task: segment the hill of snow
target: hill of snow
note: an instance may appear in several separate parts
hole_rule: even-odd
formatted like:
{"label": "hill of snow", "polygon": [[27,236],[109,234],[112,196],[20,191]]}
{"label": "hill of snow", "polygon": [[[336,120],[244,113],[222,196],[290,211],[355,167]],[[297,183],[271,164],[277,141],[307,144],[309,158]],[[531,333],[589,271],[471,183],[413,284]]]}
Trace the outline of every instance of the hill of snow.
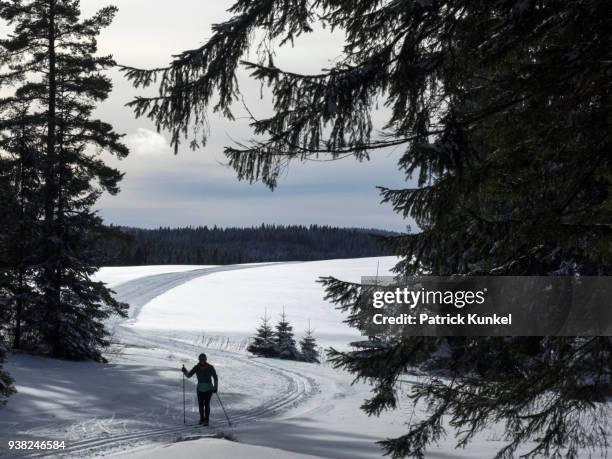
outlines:
{"label": "hill of snow", "polygon": [[[319,277],[329,275],[350,281],[359,281],[362,276],[391,275],[390,270],[398,262],[395,257],[372,258],[291,263],[254,264],[217,267],[196,267],[192,270],[186,270],[182,267],[171,267],[171,274],[160,274],[157,266],[146,270],[147,276],[136,278],[140,267],[128,268],[104,268],[97,278],[109,283],[115,282],[118,276],[133,280],[113,286],[119,299],[128,300],[133,307],[127,325],[140,329],[189,332],[193,335],[210,335],[243,339],[252,335],[262,316],[267,313],[274,323],[284,309],[298,335],[307,328],[309,321],[319,337],[320,344],[341,346],[360,336],[357,332],[343,323],[344,315],[323,299],[325,291],[317,281]],[[134,298],[134,291],[142,291],[148,295],[144,300]]]}
{"label": "hill of snow", "polygon": [[[324,363],[320,365],[251,357],[241,350],[204,340],[202,334],[236,338],[250,336],[264,310],[275,319],[284,306],[298,333],[310,320],[324,344],[346,345],[356,334],[342,323],[343,315],[324,301],[322,287],[316,283],[317,277],[331,275],[356,282],[362,276],[387,273],[397,260],[390,258],[225,266],[177,266],[104,268],[97,277],[111,284],[118,298],[131,304],[129,319],[111,321],[114,344],[106,355],[110,363],[70,362],[10,353],[6,367],[15,379],[18,392],[0,412],[0,457],[24,457],[22,452],[8,451],[8,440],[64,440],[65,448],[52,457],[88,458],[92,457],[151,458],[241,457],[365,459],[381,457],[382,451],[376,441],[406,433],[406,423],[418,421],[426,406],[413,407],[402,395],[417,379],[406,376],[399,386],[400,405],[396,411],[382,413],[381,417],[368,417],[358,408],[370,394],[370,387],[363,382],[353,383],[353,376]],[[205,350],[220,377],[219,393],[234,425],[228,427],[217,398],[213,398],[210,428],[194,426],[198,416],[194,381],[186,380],[186,426],[183,422],[183,378],[179,368],[195,364],[196,355]],[[452,433],[431,449],[428,458],[491,458],[503,445],[503,429],[493,425],[465,449],[456,449]],[[28,451],[28,457],[50,457],[49,451]],[[239,443],[222,439],[230,437]]]}

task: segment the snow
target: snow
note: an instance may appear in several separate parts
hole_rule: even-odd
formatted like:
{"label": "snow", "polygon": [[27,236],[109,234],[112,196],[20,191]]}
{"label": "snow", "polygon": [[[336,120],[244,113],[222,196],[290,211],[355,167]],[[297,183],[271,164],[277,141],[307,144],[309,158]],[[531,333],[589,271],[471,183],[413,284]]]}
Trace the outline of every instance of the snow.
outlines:
{"label": "snow", "polygon": [[197,269],[212,267],[212,266],[177,265],[154,265],[150,266],[115,267],[103,267],[93,276],[93,280],[105,282],[109,287],[113,287],[131,280],[157,274],[180,272],[191,271]]}
{"label": "snow", "polygon": [[[371,418],[358,409],[372,389],[365,383],[353,383],[353,376],[328,365],[255,358],[225,342],[203,339],[202,333],[235,339],[252,334],[265,307],[273,317],[285,307],[298,332],[305,327],[308,318],[329,343],[346,344],[352,333],[342,322],[343,316],[322,300],[322,287],[314,282],[322,274],[357,281],[361,276],[386,275],[397,259],[390,258],[228,266],[103,268],[97,276],[112,285],[118,298],[131,304],[130,317],[125,322],[112,321],[115,344],[107,355],[109,364],[61,361],[13,353],[8,355],[7,369],[15,379],[18,392],[0,412],[0,457],[24,457],[7,449],[7,440],[65,440],[67,448],[53,457],[187,458],[204,457],[241,458],[307,458],[363,459],[381,457],[382,451],[376,441],[406,433],[408,423],[424,415],[425,407],[414,407],[402,395],[416,380],[408,375],[401,384],[399,409]],[[194,380],[186,380],[186,426],[183,421],[182,365],[192,366],[198,353],[206,351],[220,378],[219,394],[235,426],[228,426],[217,398],[212,399],[211,427],[205,428],[193,425],[198,418]],[[428,458],[490,458],[502,447],[500,429],[494,426],[465,449],[456,450],[453,434],[431,448]],[[49,457],[47,452],[33,453],[30,457]]]}
{"label": "snow", "polygon": [[[275,323],[284,308],[295,331],[299,334],[308,327],[309,320],[319,338],[320,344],[328,345],[346,343],[360,335],[355,330],[342,323],[344,315],[323,299],[324,291],[321,285],[316,282],[319,277],[330,275],[351,281],[359,281],[362,276],[373,276],[378,271],[381,276],[390,274],[390,270],[398,261],[393,257],[384,257],[380,259],[367,258],[354,260],[338,260],[251,266],[245,269],[234,269],[218,272],[214,269],[195,278],[177,288],[173,288],[153,298],[139,314],[130,323],[139,329],[178,330],[215,335],[245,338],[251,336],[260,319],[266,312]],[[122,288],[117,291],[121,299]]]}
{"label": "snow", "polygon": [[255,459],[311,459],[316,457],[314,456],[294,453],[290,453],[281,450],[256,446],[244,445],[234,442],[218,439],[194,439],[194,440],[175,443],[170,445],[151,447],[125,454],[120,454],[112,457],[117,458],[148,459],[164,459],[170,457],[199,457],[205,452],[206,457],[230,459],[242,459],[246,458]]}

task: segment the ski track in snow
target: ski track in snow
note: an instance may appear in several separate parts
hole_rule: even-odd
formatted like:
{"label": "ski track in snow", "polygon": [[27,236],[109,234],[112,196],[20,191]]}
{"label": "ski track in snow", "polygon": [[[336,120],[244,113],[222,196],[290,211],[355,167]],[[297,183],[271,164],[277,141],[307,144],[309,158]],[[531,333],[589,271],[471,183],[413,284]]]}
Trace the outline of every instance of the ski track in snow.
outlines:
{"label": "ski track in snow", "polygon": [[[320,392],[318,384],[310,377],[295,371],[277,368],[268,364],[244,357],[231,356],[229,352],[221,351],[225,358],[240,360],[240,362],[267,370],[284,379],[288,385],[286,391],[277,395],[276,401],[265,406],[261,405],[255,408],[247,410],[233,410],[231,416],[232,424],[238,427],[241,423],[256,421],[263,418],[270,418],[278,415],[302,403],[311,397]],[[86,457],[101,454],[106,448],[119,449],[123,446],[134,446],[135,442],[157,439],[177,440],[178,434],[192,434],[201,437],[214,437],[215,433],[209,431],[217,427],[213,425],[208,429],[190,424],[165,428],[138,430],[126,434],[108,435],[103,438],[94,438],[70,443],[65,449],[54,457]],[[35,454],[20,457],[46,457],[45,453]],[[225,420],[219,416],[221,426],[220,431],[225,429]]]}
{"label": "ski track in snow", "polygon": [[[113,288],[115,298],[122,302],[130,303],[129,318],[127,323],[131,323],[135,322],[143,307],[153,299],[174,288],[200,277],[220,272],[248,269],[273,265],[278,263],[264,263],[252,265],[234,265],[197,269],[189,271],[158,274],[135,279],[119,284]],[[110,324],[113,327],[125,321],[120,317]]]}
{"label": "ski track in snow", "polygon": [[[134,323],[143,307],[154,298],[191,280],[217,272],[268,266],[276,263],[254,265],[239,265],[199,269],[183,272],[160,274],[134,279],[113,287],[117,299],[130,304],[129,319],[116,321],[111,326],[120,340],[125,343],[152,348],[163,347],[169,351],[192,355],[199,351],[201,347],[166,336],[156,336],[147,332],[120,326],[122,322],[129,324]],[[250,366],[255,370],[271,373],[285,382],[285,391],[274,394],[273,400],[249,409],[232,409],[231,418],[233,425],[275,417],[301,404],[322,391],[314,378],[297,371],[279,367],[245,355],[221,350],[215,350],[215,360],[226,359]],[[218,427],[213,425],[208,429],[199,426],[187,425],[159,428],[134,430],[128,433],[110,434],[104,427],[104,421],[95,421],[94,437],[74,442],[68,442],[65,450],[53,454],[54,457],[90,457],[134,446],[147,441],[158,440],[175,441],[185,435],[196,435],[203,438],[216,436],[211,430]],[[43,452],[26,455],[22,452],[20,457],[45,457],[49,454]],[[218,418],[221,430],[225,429],[225,418]],[[84,423],[73,425],[72,429],[85,429]],[[100,439],[100,432],[106,435]]]}
{"label": "ski track in snow", "polygon": [[[65,450],[57,455],[57,457],[83,457],[102,453],[105,448],[119,449],[122,445],[133,446],[134,442],[141,442],[145,440],[161,439],[166,438],[171,441],[175,441],[178,434],[190,434],[202,437],[215,437],[215,433],[210,432],[210,429],[216,429],[214,425],[207,429],[203,427],[188,424],[175,427],[157,429],[141,430],[126,434],[108,435],[101,439],[92,439],[75,442],[71,442]],[[238,426],[242,423],[275,416],[299,404],[319,392],[318,387],[311,378],[293,371],[281,370],[264,364],[260,366],[267,367],[271,371],[286,379],[288,383],[288,388],[286,392],[279,394],[276,402],[268,406],[262,406],[249,410],[232,412],[231,420],[234,426]],[[45,457],[45,453],[35,454],[28,457]],[[225,419],[219,422],[223,427],[220,431],[225,429],[224,425]]]}
{"label": "ski track in snow", "polygon": [[[208,428],[191,424],[183,425],[179,364],[192,362],[203,346],[194,335],[167,327],[162,330],[145,328],[137,320],[144,307],[159,296],[200,277],[226,271],[249,269],[286,263],[261,264],[198,268],[188,271],[146,275],[113,286],[117,299],[130,304],[129,318],[108,323],[115,336],[125,347],[124,353],[113,356],[111,365],[60,362],[16,354],[13,370],[24,378],[17,378],[25,409],[15,409],[0,427],[14,436],[45,440],[65,440],[66,449],[61,451],[9,451],[0,447],[1,457],[44,457],[93,458],[123,453],[123,457],[130,457],[134,448],[205,438],[219,438],[233,432],[246,445],[258,445],[284,451],[341,459],[367,459],[381,456],[382,452],[374,441],[405,433],[405,420],[413,418],[416,408],[407,403],[377,423],[355,408],[371,393],[369,387],[353,387],[351,377],[329,367],[251,357],[243,353],[208,348],[207,352],[220,373],[221,397],[234,425],[240,428],[235,433],[227,424],[217,400],[213,398],[212,425]],[[482,434],[470,450],[457,450],[452,435],[426,457],[441,459],[493,457],[502,445],[503,429],[492,425],[486,436]],[[190,381],[188,417],[193,420],[197,415],[193,402],[193,385]],[[406,376],[404,385],[413,384],[413,378]],[[58,397],[48,404],[44,397]],[[71,403],[71,397],[79,397],[77,403]],[[61,410],[56,418],[52,409]]]}

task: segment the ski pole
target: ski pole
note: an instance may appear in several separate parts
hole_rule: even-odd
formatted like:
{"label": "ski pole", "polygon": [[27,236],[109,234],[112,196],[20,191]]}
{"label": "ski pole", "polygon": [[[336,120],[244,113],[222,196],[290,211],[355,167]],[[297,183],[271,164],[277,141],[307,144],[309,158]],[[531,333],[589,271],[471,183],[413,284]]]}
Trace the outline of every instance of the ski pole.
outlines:
{"label": "ski pole", "polygon": [[[185,376],[184,372],[182,372],[182,379],[183,399],[183,410],[184,424],[186,424],[186,410],[185,391]],[[185,369],[184,364],[183,366],[183,370]]]}
{"label": "ski pole", "polygon": [[221,406],[228,423],[229,426],[232,427],[232,424],[228,415],[225,409],[220,397],[217,392],[215,392],[217,396],[219,402]]}

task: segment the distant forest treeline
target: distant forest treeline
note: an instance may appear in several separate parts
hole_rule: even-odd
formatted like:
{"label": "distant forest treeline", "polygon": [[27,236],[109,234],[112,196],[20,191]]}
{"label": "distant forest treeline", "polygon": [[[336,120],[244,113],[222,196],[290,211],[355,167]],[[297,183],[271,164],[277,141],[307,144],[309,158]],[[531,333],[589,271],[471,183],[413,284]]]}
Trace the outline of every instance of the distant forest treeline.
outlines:
{"label": "distant forest treeline", "polygon": [[382,238],[395,234],[384,230],[368,229],[341,228],[314,225],[308,226],[290,226],[262,225],[257,227],[247,228],[190,227],[175,229],[171,228],[145,229],[122,227],[113,227],[113,236],[100,242],[106,265],[111,266],[181,264],[229,264],[274,261],[300,261],[378,256],[390,255],[392,253],[382,245]]}

